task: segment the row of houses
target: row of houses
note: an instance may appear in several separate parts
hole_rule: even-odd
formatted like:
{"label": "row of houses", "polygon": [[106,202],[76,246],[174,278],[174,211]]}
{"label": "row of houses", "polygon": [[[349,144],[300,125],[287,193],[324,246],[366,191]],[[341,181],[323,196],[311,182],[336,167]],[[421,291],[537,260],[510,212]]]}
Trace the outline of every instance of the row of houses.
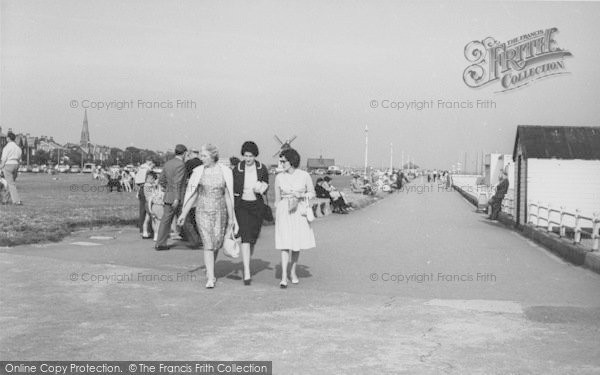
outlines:
{"label": "row of houses", "polygon": [[[62,145],[55,141],[52,136],[32,136],[28,133],[25,134],[13,132],[16,136],[15,142],[23,151],[23,163],[29,164],[38,151],[42,151],[50,154],[63,155],[68,151],[76,152],[84,156],[85,159],[93,162],[97,162],[101,163],[106,160],[109,160],[110,156],[115,153],[115,149],[107,146],[88,143],[87,147],[83,147],[79,144],[69,143]],[[0,152],[8,141],[7,134],[11,129],[6,132],[0,126]],[[117,150],[122,153],[122,150]]]}

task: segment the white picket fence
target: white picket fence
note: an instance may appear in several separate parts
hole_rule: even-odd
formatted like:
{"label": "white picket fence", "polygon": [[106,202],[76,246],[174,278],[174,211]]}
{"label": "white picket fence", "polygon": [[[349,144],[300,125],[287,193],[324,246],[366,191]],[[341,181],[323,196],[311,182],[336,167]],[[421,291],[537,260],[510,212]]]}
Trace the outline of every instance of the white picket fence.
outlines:
{"label": "white picket fence", "polygon": [[[529,223],[538,227],[545,227],[548,232],[552,232],[555,226],[559,228],[559,237],[565,237],[567,228],[574,232],[574,242],[578,244],[581,242],[582,233],[588,233],[592,241],[592,251],[599,251],[600,212],[596,212],[591,216],[586,216],[581,214],[580,210],[568,210],[564,207],[554,208],[549,204],[543,205],[539,201],[537,204],[533,203],[529,204],[528,217]],[[591,228],[591,232],[588,232],[582,228]]]}

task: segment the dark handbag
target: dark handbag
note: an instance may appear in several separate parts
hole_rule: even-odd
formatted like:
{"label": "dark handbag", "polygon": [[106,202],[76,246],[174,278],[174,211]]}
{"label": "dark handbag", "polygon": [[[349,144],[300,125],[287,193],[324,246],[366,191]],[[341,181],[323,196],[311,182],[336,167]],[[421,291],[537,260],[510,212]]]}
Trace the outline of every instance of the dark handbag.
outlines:
{"label": "dark handbag", "polygon": [[273,213],[271,208],[268,204],[268,200],[266,195],[265,195],[262,201],[262,216],[264,221],[268,223],[273,223],[274,221]]}

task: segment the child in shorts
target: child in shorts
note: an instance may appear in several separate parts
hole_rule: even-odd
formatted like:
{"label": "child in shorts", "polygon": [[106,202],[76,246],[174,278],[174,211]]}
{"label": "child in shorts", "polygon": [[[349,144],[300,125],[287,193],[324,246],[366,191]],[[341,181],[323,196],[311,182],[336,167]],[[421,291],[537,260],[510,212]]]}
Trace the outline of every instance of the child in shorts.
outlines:
{"label": "child in shorts", "polygon": [[142,236],[146,238],[149,236],[149,225],[151,225],[154,232],[154,241],[157,241],[158,229],[164,210],[164,203],[163,199],[164,193],[158,183],[158,178],[156,173],[152,171],[149,171],[146,176],[146,180],[143,188],[147,203],[147,212],[143,227],[143,232]]}

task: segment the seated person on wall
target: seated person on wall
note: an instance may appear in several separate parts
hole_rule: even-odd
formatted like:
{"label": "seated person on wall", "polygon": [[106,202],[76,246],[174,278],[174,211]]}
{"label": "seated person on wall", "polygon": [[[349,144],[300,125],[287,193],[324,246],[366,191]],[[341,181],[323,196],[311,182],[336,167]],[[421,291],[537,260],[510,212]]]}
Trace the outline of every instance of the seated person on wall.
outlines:
{"label": "seated person on wall", "polygon": [[315,188],[315,194],[317,198],[328,199],[330,200],[331,204],[332,208],[333,206],[332,212],[336,213],[340,212],[339,201],[334,201],[331,196],[329,191],[323,186],[324,184],[324,179],[319,177],[316,181]]}
{"label": "seated person on wall", "polygon": [[347,210],[349,206],[345,198],[344,194],[340,192],[330,183],[332,179],[328,176],[325,176],[320,186],[327,191],[329,195],[333,208],[333,212],[344,214],[348,214]]}
{"label": "seated person on wall", "polygon": [[398,191],[402,189],[404,184],[409,182],[408,180],[402,171],[398,170],[393,174],[394,180],[392,187]]}
{"label": "seated person on wall", "polygon": [[351,190],[353,193],[364,194],[370,194],[371,192],[370,186],[367,184],[363,183],[360,179],[359,175],[353,175],[353,178],[351,182]]}
{"label": "seated person on wall", "polygon": [[316,180],[315,187],[315,193],[317,198],[324,198],[329,199],[331,198],[328,191],[322,186],[323,180],[323,178],[319,178]]}
{"label": "seated person on wall", "polygon": [[491,212],[489,218],[491,220],[497,220],[501,207],[502,202],[508,190],[509,186],[509,182],[505,171],[501,171],[499,175],[499,183],[496,187],[496,191],[494,195],[489,199],[488,203],[491,207]]}

